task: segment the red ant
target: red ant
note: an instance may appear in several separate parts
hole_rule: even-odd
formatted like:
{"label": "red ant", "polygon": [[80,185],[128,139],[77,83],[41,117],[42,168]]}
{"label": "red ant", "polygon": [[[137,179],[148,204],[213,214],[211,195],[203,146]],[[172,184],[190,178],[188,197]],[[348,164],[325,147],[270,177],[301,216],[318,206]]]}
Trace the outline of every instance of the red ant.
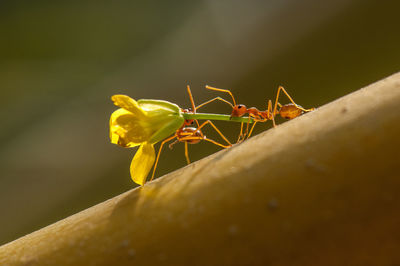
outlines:
{"label": "red ant", "polygon": [[[155,170],[157,166],[160,155],[164,144],[176,138],[177,139],[168,146],[171,150],[173,145],[179,142],[185,142],[185,155],[188,165],[190,162],[188,151],[188,144],[196,144],[203,140],[210,142],[223,148],[228,148],[232,146],[232,145],[229,141],[213,123],[209,119],[200,125],[197,120],[185,120],[181,128],[176,131],[174,135],[162,141],[158,152],[150,181],[154,178]],[[210,124],[221,137],[229,144],[225,145],[208,138],[202,133],[201,128],[208,124]],[[203,103],[199,106],[195,106],[191,91],[188,84],[187,89],[191,103],[192,108],[185,109],[181,109],[182,112],[187,113],[196,113],[197,109],[204,105]],[[188,127],[194,123],[193,122],[197,123],[197,127]]]}
{"label": "red ant", "polygon": [[[198,108],[213,101],[218,100],[222,101],[230,105],[232,109],[231,117],[241,117],[246,114],[250,115],[248,120],[253,119],[254,123],[249,133],[248,132],[249,123],[247,123],[246,132],[243,136],[243,123],[241,123],[241,127],[240,134],[238,138],[238,142],[242,140],[246,137],[249,138],[257,122],[265,122],[271,119],[275,128],[276,126],[275,121],[275,117],[278,113],[282,117],[286,119],[292,119],[297,117],[306,112],[314,111],[314,108],[306,109],[296,104],[290,96],[282,86],[279,86],[275,102],[274,108],[272,110],[272,101],[268,99],[268,105],[266,111],[261,111],[254,107],[247,108],[244,104],[237,104],[233,95],[230,90],[222,89],[217,88],[206,85],[206,89],[228,93],[231,97],[233,101],[233,104],[226,100],[220,97],[216,97],[198,106]],[[291,102],[290,104],[281,105],[278,101],[279,95],[282,90]],[[279,105],[279,111],[277,108]]]}

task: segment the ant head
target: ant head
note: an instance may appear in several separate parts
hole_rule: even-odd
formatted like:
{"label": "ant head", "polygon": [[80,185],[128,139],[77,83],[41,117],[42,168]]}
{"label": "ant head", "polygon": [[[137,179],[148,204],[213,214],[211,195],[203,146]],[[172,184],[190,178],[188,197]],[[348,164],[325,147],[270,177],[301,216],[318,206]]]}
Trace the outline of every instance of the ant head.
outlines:
{"label": "ant head", "polygon": [[240,117],[244,115],[246,112],[247,114],[247,109],[245,105],[241,104],[237,104],[239,105],[234,106],[232,110],[231,117]]}
{"label": "ant head", "polygon": [[191,108],[187,108],[186,109],[182,109],[180,110],[184,113],[193,113],[193,110]]}

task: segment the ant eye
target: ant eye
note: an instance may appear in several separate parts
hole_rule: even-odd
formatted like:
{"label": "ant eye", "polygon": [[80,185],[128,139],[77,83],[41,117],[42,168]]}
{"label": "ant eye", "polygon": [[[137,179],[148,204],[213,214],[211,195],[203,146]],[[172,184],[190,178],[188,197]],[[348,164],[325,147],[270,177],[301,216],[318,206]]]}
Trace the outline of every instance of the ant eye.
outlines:
{"label": "ant eye", "polygon": [[239,110],[240,109],[243,108],[243,105],[238,105]]}

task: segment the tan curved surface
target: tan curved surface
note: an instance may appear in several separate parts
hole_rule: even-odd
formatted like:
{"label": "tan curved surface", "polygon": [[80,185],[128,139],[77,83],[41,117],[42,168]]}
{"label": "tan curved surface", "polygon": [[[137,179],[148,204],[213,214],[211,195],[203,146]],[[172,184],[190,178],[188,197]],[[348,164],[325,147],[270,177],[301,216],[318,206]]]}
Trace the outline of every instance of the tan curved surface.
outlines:
{"label": "tan curved surface", "polygon": [[224,150],[165,176],[140,188],[134,189],[75,215],[0,247],[0,265],[393,265],[400,262],[400,198],[399,194],[400,182],[400,74],[396,74],[326,105],[310,113],[272,129],[228,150]]}

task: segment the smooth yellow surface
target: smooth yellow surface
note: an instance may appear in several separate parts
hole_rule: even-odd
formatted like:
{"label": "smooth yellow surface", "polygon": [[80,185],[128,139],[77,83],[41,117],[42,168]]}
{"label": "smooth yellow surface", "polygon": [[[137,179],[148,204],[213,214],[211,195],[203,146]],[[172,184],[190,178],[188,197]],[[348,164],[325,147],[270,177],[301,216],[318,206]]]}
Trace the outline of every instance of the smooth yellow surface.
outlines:
{"label": "smooth yellow surface", "polygon": [[224,150],[136,189],[132,190],[8,244],[0,247],[0,265],[230,265],[397,265],[400,260],[400,198],[399,194],[400,182],[399,165],[400,159],[400,73],[353,93],[303,116],[278,126],[229,149]]}
{"label": "smooth yellow surface", "polygon": [[139,120],[135,115],[125,109],[121,108],[112,113],[110,120],[110,135],[111,143],[119,145],[122,147],[134,147],[139,145],[150,138],[151,134],[153,133],[144,121]]}
{"label": "smooth yellow surface", "polygon": [[140,119],[144,119],[147,114],[139,105],[136,101],[128,96],[124,95],[113,95],[111,98],[115,105],[124,109],[130,112],[134,115]]}
{"label": "smooth yellow surface", "polygon": [[146,178],[154,163],[155,159],[155,152],[153,144],[147,143],[147,142],[143,144],[142,144],[139,149],[136,153],[131,163],[130,170],[131,176],[133,181],[138,184],[143,186],[146,181]]}

